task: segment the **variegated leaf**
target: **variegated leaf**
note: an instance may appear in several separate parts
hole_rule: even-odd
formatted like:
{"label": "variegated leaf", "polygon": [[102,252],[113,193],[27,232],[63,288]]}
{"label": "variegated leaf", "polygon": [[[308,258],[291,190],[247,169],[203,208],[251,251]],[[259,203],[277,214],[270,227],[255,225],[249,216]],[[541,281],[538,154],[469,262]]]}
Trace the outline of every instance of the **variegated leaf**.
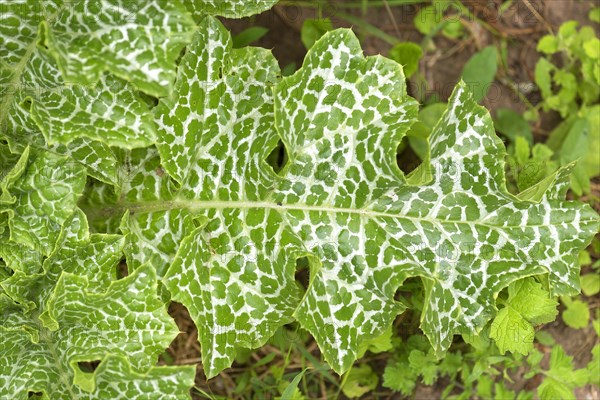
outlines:
{"label": "variegated leaf", "polygon": [[[65,80],[86,85],[97,82],[104,72],[108,71],[131,82],[142,91],[158,96],[167,94],[175,76],[175,62],[181,50],[189,40],[195,27],[193,21],[180,1],[155,0],[149,1],[104,0],[98,1],[20,0],[2,3],[2,23],[0,30],[5,46],[8,64],[16,64],[22,68],[24,64],[21,60],[28,58],[35,50],[38,43],[47,47],[56,61]],[[39,26],[41,36],[36,39]]]}
{"label": "variegated leaf", "polygon": [[[68,273],[62,273],[41,317],[21,318],[21,326],[15,323],[7,325],[6,321],[10,321],[10,310],[2,306],[3,322],[0,328],[0,395],[4,398],[27,399],[29,392],[41,392],[44,399],[104,399],[108,398],[131,399],[189,399],[189,387],[193,384],[194,368],[153,367],[158,355],[177,334],[177,328],[156,296],[157,285],[153,268],[145,266],[126,278],[112,283],[104,293],[97,294],[88,292],[88,279]],[[78,362],[102,361],[93,375],[80,369]]]}
{"label": "variegated leaf", "polygon": [[[161,165],[159,154],[155,148],[145,148],[123,153],[119,159],[119,183],[116,187],[98,182],[88,188],[82,205],[92,217],[93,227],[96,231],[113,233],[122,232],[126,237],[125,252],[129,269],[134,270],[145,263],[149,263],[154,266],[159,277],[162,277],[172,261],[181,240],[194,230],[194,215],[187,210],[158,210],[154,212],[139,212],[133,209],[127,213],[124,204],[135,204],[139,202],[168,201],[175,190],[172,180]],[[99,215],[95,212],[108,205],[119,208],[122,212]]]}
{"label": "variegated leaf", "polygon": [[229,18],[241,18],[261,13],[268,10],[276,4],[279,0],[189,0],[184,3],[190,12],[199,20],[206,15],[219,16],[223,16]]}
{"label": "variegated leaf", "polygon": [[[568,171],[563,169],[535,202],[510,195],[505,188],[503,143],[495,136],[490,114],[473,100],[463,83],[458,86],[450,99],[448,109],[430,137],[430,153],[421,167],[407,180],[396,165],[396,147],[417,115],[417,103],[407,95],[401,66],[383,57],[363,57],[357,38],[348,30],[330,31],[311,48],[301,70],[277,83],[278,65],[267,51],[259,49],[232,49],[230,36],[216,20],[206,19],[181,63],[174,93],[161,101],[156,110],[159,138],[158,147],[165,172],[181,186],[165,197],[157,197],[162,177],[143,174],[148,194],[131,200],[126,193],[112,205],[86,210],[92,220],[128,212],[136,216],[177,211],[191,213],[204,223],[184,239],[163,281],[174,297],[188,308],[198,328],[204,367],[209,378],[230,365],[238,348],[263,345],[276,328],[295,319],[315,337],[326,359],[337,372],[345,372],[355,361],[360,344],[384,331],[403,308],[393,297],[405,278],[421,276],[427,291],[421,325],[438,354],[448,348],[454,334],[478,332],[496,312],[495,297],[500,290],[521,277],[547,273],[553,294],[577,293],[578,253],[599,229],[598,215],[588,206],[564,200]],[[264,161],[281,138],[290,159],[278,176]],[[298,257],[308,257],[312,279],[304,294],[293,278]],[[153,227],[137,236],[160,237],[155,227],[169,225],[154,220]],[[132,189],[138,194],[143,191],[141,184]]]}
{"label": "variegated leaf", "polygon": [[[11,73],[12,79],[8,82],[1,82],[0,89],[3,93],[0,106],[0,136],[7,140],[9,150],[13,153],[21,153],[28,146],[37,151],[47,151],[59,156],[67,156],[86,167],[90,175],[105,182],[116,183],[116,160],[113,152],[108,145],[82,137],[71,136],[68,145],[61,144],[48,146],[40,128],[30,117],[30,111],[32,102],[48,97],[54,96],[63,91],[69,91],[64,82],[60,77],[59,72],[53,61],[44,50],[38,49],[34,46],[33,50],[24,54],[22,58],[14,65],[10,66],[0,65],[0,70],[4,68]],[[57,120],[49,119],[44,120],[47,130],[54,123],[63,124],[59,117]],[[89,100],[83,99],[78,99],[87,104]],[[70,134],[78,133],[71,129]],[[6,29],[1,24],[0,29]],[[30,39],[35,43],[35,37]]]}
{"label": "variegated leaf", "polygon": [[95,372],[94,377],[97,388],[90,398],[101,400],[109,399],[120,400],[190,400],[189,389],[194,383],[195,367],[153,367],[143,373],[134,372],[123,357],[109,356],[103,361]]}
{"label": "variegated leaf", "polygon": [[[42,271],[16,269],[11,277],[3,281],[0,285],[10,297],[29,309],[43,308],[61,274],[65,272],[88,277],[88,289],[101,290],[110,282],[116,279],[117,275],[116,267],[122,258],[124,239],[121,235],[109,235],[89,234],[87,219],[81,210],[77,210],[64,224],[62,231],[50,256],[43,259]],[[42,260],[42,254],[28,249],[28,253],[21,252],[17,258],[20,264],[28,260],[27,255],[34,260]],[[83,262],[76,262],[72,260],[86,260]],[[18,264],[15,262],[7,265]],[[8,246],[13,245],[9,241]]]}
{"label": "variegated leaf", "polygon": [[52,251],[60,233],[63,223],[72,215],[76,208],[76,202],[83,192],[86,180],[85,169],[80,165],[65,157],[59,157],[47,152],[34,155],[29,161],[27,168],[12,185],[9,189],[10,196],[15,199],[14,203],[6,205],[0,204],[0,213],[7,213],[11,240],[17,243],[26,245],[44,255],[49,255]]}
{"label": "variegated leaf", "polygon": [[134,92],[132,87],[126,83],[110,76],[103,75],[97,84],[89,87],[65,85],[62,90],[52,91],[40,91],[39,99],[44,101],[31,101],[30,116],[42,132],[48,145],[63,144],[67,145],[80,138],[85,138],[111,146],[126,148],[148,147],[156,142],[155,128],[148,105]]}
{"label": "variegated leaf", "polygon": [[[168,93],[175,75],[175,61],[181,49],[190,38],[195,26],[184,7],[178,2],[159,0],[152,2],[124,2],[117,0],[66,2],[59,0],[25,0],[0,4],[0,36],[4,40],[0,50],[3,60],[0,66],[0,83],[2,95],[0,113],[0,135],[7,139],[13,152],[20,152],[27,145],[70,157],[86,166],[93,177],[116,185],[116,159],[109,145],[128,148],[145,147],[155,142],[155,127],[149,115],[149,106],[136,92],[135,86],[152,94],[163,95]],[[130,81],[133,85],[105,73],[105,70]]]}
{"label": "variegated leaf", "polygon": [[[417,115],[417,103],[408,96],[401,66],[383,57],[364,57],[357,39],[348,29],[329,32],[310,49],[301,71],[278,82],[278,65],[268,51],[261,49],[232,49],[230,36],[218,21],[207,17],[182,59],[173,93],[160,101],[155,110],[163,170],[150,153],[127,156],[143,165],[139,173],[108,201],[98,201],[85,209],[93,221],[127,214],[121,227],[128,235],[128,258],[139,264],[159,254],[161,273],[178,239],[185,236],[163,280],[175,300],[185,304],[198,327],[204,367],[209,378],[230,365],[239,347],[259,347],[280,326],[296,320],[315,337],[326,359],[338,373],[346,371],[356,359],[360,345],[388,328],[402,307],[394,295],[406,277],[421,277],[427,290],[421,325],[439,355],[449,347],[454,334],[478,332],[496,312],[495,299],[500,290],[521,277],[547,273],[553,294],[570,294],[578,291],[578,255],[599,229],[599,217],[590,207],[564,199],[568,183],[568,168],[563,169],[531,198],[516,198],[505,189],[503,143],[495,136],[490,114],[474,101],[463,83],[458,86],[449,100],[449,107],[430,136],[430,151],[424,164],[407,179],[396,165],[396,148]],[[281,138],[290,158],[280,174],[275,174],[265,160]],[[305,292],[294,279],[297,258],[307,257],[312,278]],[[173,213],[189,218],[189,223],[171,224]],[[167,251],[156,245],[169,234]],[[193,223],[202,224],[188,234]]]}

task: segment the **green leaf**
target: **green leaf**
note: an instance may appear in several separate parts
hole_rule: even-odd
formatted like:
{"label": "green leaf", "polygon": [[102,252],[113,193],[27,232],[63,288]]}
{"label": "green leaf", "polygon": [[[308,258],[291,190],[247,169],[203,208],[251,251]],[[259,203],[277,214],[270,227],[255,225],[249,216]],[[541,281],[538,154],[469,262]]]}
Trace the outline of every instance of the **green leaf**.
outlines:
{"label": "green leaf", "polygon": [[296,63],[294,62],[292,62],[284,67],[281,72],[281,75],[285,77],[285,76],[289,76],[293,74],[297,69]]}
{"label": "green leaf", "polygon": [[501,309],[495,318],[491,328],[490,337],[495,341],[498,348],[503,355],[507,351],[515,353],[520,353],[526,356],[533,348],[533,341],[535,332],[532,326],[521,314],[509,307]]}
{"label": "green leaf", "polygon": [[542,285],[532,278],[528,278],[520,280],[509,286],[508,291],[509,297],[508,304],[530,322],[537,325],[544,323],[552,322],[558,314],[557,307],[558,303],[555,299],[551,298],[548,292],[542,288]]}
{"label": "green leaf", "polygon": [[437,380],[438,372],[437,358],[432,351],[425,352],[418,350],[412,350],[410,353],[408,358],[411,369],[422,377],[423,383],[427,385],[432,385]]}
{"label": "green leaf", "polygon": [[594,38],[590,40],[585,42],[583,46],[587,56],[593,59],[597,59],[600,58],[600,39],[596,38]]}
{"label": "green leaf", "polygon": [[569,387],[554,380],[547,379],[538,387],[537,392],[541,400],[552,400],[556,399],[573,400],[577,400],[572,391]]}
{"label": "green leaf", "polygon": [[521,137],[517,137],[515,141],[515,158],[519,166],[525,166],[530,157],[530,148],[528,143],[525,138]]}
{"label": "green leaf", "polygon": [[477,395],[483,398],[493,398],[493,392],[494,382],[492,378],[486,375],[482,375],[478,380],[476,390]]}
{"label": "green leaf", "polygon": [[594,273],[583,275],[581,277],[581,284],[582,292],[587,296],[593,296],[600,292],[600,275]]}
{"label": "green leaf", "polygon": [[376,388],[378,383],[379,379],[370,366],[366,364],[361,365],[353,368],[348,372],[348,376],[344,377],[344,381],[341,388],[344,395],[350,398],[355,398],[360,397]]}
{"label": "green leaf", "polygon": [[535,332],[532,325],[537,325],[553,321],[558,313],[557,308],[558,302],[550,296],[534,278],[527,278],[515,282],[508,287],[508,299],[504,302],[504,306],[492,322],[490,337],[494,339],[502,355],[507,351],[520,353],[526,356],[533,348],[533,341]]}
{"label": "green leaf", "polygon": [[462,76],[463,81],[468,85],[469,89],[472,93],[475,100],[478,102],[484,98],[495,78],[497,70],[498,56],[496,48],[493,46],[489,46],[477,53],[468,60],[463,69]]}
{"label": "green leaf", "polygon": [[[541,183],[555,171],[557,167],[557,163],[551,160],[553,153],[548,147],[541,143],[535,144],[531,150],[528,143],[524,137],[518,136],[515,140],[511,153],[515,153],[509,156],[509,163],[512,174],[519,190],[523,192]],[[575,165],[568,164],[567,173],[565,176],[569,177]],[[555,181],[556,175],[547,182],[551,183]],[[542,191],[546,190],[545,186],[540,188]],[[525,199],[525,197],[519,195],[520,198]]]}
{"label": "green leaf", "polygon": [[531,147],[533,144],[533,137],[529,123],[524,118],[521,114],[509,109],[502,108],[496,111],[495,127],[497,131],[501,133],[506,137],[513,142],[515,142],[518,136],[525,138]]}
{"label": "green leaf", "polygon": [[421,8],[413,20],[415,26],[423,35],[431,36],[440,30],[446,37],[457,39],[463,34],[463,29],[462,24],[455,14],[447,20],[444,14],[447,10],[458,11],[459,16],[468,14],[468,10],[459,2],[444,0],[436,0],[432,5]]}
{"label": "green leaf", "polygon": [[600,344],[596,344],[592,350],[592,360],[588,363],[587,368],[589,376],[589,380],[588,383],[598,386],[600,386]]}
{"label": "green leaf", "polygon": [[544,357],[544,354],[540,351],[536,349],[532,350],[534,351],[531,351],[526,360],[530,367],[534,369],[541,363]]}
{"label": "green leaf", "polygon": [[537,51],[547,54],[553,54],[557,52],[559,44],[557,36],[550,35],[546,35],[540,39],[537,45]]}
{"label": "green leaf", "polygon": [[587,152],[582,162],[588,175],[593,178],[594,177],[600,176],[600,158],[596,156],[600,153],[600,103],[587,109],[586,117],[588,121],[589,131]]}
{"label": "green leaf", "polygon": [[300,381],[304,375],[307,370],[308,369],[304,369],[296,375],[292,381],[287,385],[282,393],[280,400],[293,400],[295,392],[297,392]]}
{"label": "green leaf", "polygon": [[417,382],[418,375],[408,364],[402,363],[397,363],[386,366],[383,377],[383,386],[407,396],[412,394]]}
{"label": "green leaf", "polygon": [[454,17],[446,21],[442,29],[442,33],[447,37],[453,39],[459,39],[463,36],[464,32],[464,28],[462,23]]}
{"label": "green leaf", "polygon": [[600,23],[600,7],[595,7],[590,11],[588,16],[591,21],[595,22]]}
{"label": "green leaf", "polygon": [[557,69],[554,65],[544,58],[540,58],[536,65],[535,72],[535,79],[536,83],[540,89],[541,93],[544,98],[549,98],[552,94],[552,78],[551,73]]}
{"label": "green leaf", "polygon": [[438,25],[441,21],[441,15],[438,11],[438,7],[432,5],[421,8],[417,14],[414,19],[414,24],[418,31],[425,35],[429,35],[433,33]]}
{"label": "green leaf", "polygon": [[495,383],[494,387],[495,391],[495,398],[500,399],[515,399],[516,395],[514,391],[509,390],[503,383]]}
{"label": "green leaf", "polygon": [[391,326],[383,332],[383,334],[372,339],[363,342],[359,345],[359,349],[358,353],[357,358],[361,358],[365,355],[366,351],[370,351],[370,352],[375,354],[391,350],[393,348],[392,341],[393,332],[392,330],[392,326]]}
{"label": "green leaf", "polygon": [[575,329],[579,329],[583,328],[587,326],[589,321],[590,315],[589,309],[587,303],[580,300],[571,300],[567,298],[562,299],[566,307],[562,314],[563,321],[570,327]]}
{"label": "green leaf", "polygon": [[579,27],[579,22],[574,20],[569,21],[565,22],[559,27],[558,36],[559,36],[563,39],[568,39],[573,37],[576,36],[577,30],[578,25]]}
{"label": "green leaf", "polygon": [[560,160],[563,165],[573,161],[575,161],[586,155],[589,132],[589,125],[587,119],[582,118],[575,120],[572,128],[569,131],[562,145],[562,149],[560,155]]}
{"label": "green leaf", "polygon": [[411,42],[403,42],[395,45],[389,52],[389,57],[403,66],[404,73],[407,78],[410,78],[418,69],[420,60],[423,54],[423,52],[420,46]]}
{"label": "green leaf", "polygon": [[440,375],[449,377],[452,379],[454,379],[458,373],[459,373],[463,366],[464,361],[463,356],[460,351],[455,353],[449,353],[443,358],[439,364],[439,371]]}
{"label": "green leaf", "polygon": [[500,13],[503,14],[507,11],[514,5],[514,1],[512,0],[503,0],[499,8]]}
{"label": "green leaf", "polygon": [[266,28],[258,26],[253,26],[244,30],[232,38],[234,48],[238,48],[245,47],[257,41],[270,31]]}
{"label": "green leaf", "polygon": [[305,19],[302,26],[301,33],[301,38],[302,42],[307,49],[310,49],[318,39],[320,39],[323,35],[329,31],[333,30],[333,26],[329,18],[324,18],[322,19]]}
{"label": "green leaf", "polygon": [[544,330],[540,330],[535,333],[535,339],[542,345],[550,347],[556,344],[556,341],[552,335],[552,334]]}
{"label": "green leaf", "polygon": [[425,159],[429,149],[428,138],[436,125],[446,110],[448,104],[442,103],[433,103],[420,110],[418,118],[418,121],[413,124],[407,134],[408,139],[411,147],[421,160]]}
{"label": "green leaf", "polygon": [[572,389],[585,385],[588,379],[587,372],[585,369],[575,370],[573,368],[572,357],[566,355],[562,347],[557,345],[553,347],[550,359],[550,369],[545,373],[546,377],[537,390],[538,395],[542,400],[565,399],[575,399]]}
{"label": "green leaf", "polygon": [[[570,154],[565,155],[563,160],[582,158],[579,163],[582,164],[579,173],[584,172],[590,177],[594,177],[600,175],[600,159],[596,156],[600,151],[600,104],[595,106],[581,110],[580,115],[574,115],[563,122],[551,132],[547,143],[550,148],[560,155],[563,151],[565,144],[566,138],[570,136],[570,143],[567,144],[565,151]],[[582,134],[587,137],[587,145],[584,147],[577,148],[577,140]],[[578,187],[582,186],[586,187],[589,183],[583,182]],[[587,133],[580,131],[587,128]],[[574,124],[579,120],[578,127]],[[583,119],[587,120],[587,126],[583,120]]]}
{"label": "green leaf", "polygon": [[[589,124],[587,119],[583,118],[579,118],[574,121],[572,128],[569,131],[562,145],[560,156],[560,161],[562,165],[574,161],[578,161],[587,155],[587,151],[589,147]],[[590,189],[589,177],[585,168],[584,164],[580,162],[575,168],[572,176],[571,183],[574,191],[579,194],[584,193],[588,193]]]}

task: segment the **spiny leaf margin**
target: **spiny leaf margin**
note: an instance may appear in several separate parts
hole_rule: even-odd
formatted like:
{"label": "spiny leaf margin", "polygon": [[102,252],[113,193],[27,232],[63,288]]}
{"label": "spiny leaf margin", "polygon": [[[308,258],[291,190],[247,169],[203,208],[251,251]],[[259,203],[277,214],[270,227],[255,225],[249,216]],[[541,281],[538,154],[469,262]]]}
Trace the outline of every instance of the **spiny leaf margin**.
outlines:
{"label": "spiny leaf margin", "polygon": [[[151,213],[163,218],[174,211],[202,216],[204,223],[184,239],[163,282],[190,311],[199,328],[203,363],[209,377],[215,375],[231,363],[237,347],[255,347],[263,343],[273,330],[294,318],[315,337],[326,359],[338,373],[346,371],[355,359],[360,342],[382,333],[402,308],[391,299],[406,277],[421,276],[426,288],[426,305],[421,326],[440,356],[450,344],[454,334],[478,332],[496,314],[495,297],[505,286],[525,276],[548,273],[553,294],[578,292],[576,255],[598,230],[598,215],[590,207],[563,200],[567,186],[568,167],[560,171],[535,202],[517,199],[506,191],[503,159],[506,153],[502,142],[495,135],[489,113],[472,99],[463,83],[459,84],[449,102],[449,107],[431,136],[431,149],[424,164],[407,181],[395,164],[395,149],[416,115],[416,103],[407,96],[401,67],[381,57],[364,57],[357,40],[349,30],[330,31],[308,53],[302,70],[275,85],[274,104],[260,98],[253,117],[243,102],[247,94],[234,86],[237,78],[227,70],[236,65],[229,38],[217,22],[204,20],[199,33],[203,36],[201,49],[193,50],[183,60],[175,94],[157,108],[159,150],[166,172],[182,185],[163,199],[155,192],[149,198],[107,206],[96,215],[132,210],[137,217]],[[293,268],[295,258],[307,256],[311,264],[311,284],[298,303]],[[290,160],[278,176],[263,162],[280,137],[284,141]],[[250,85],[269,86],[266,78],[235,69],[230,70],[245,76]],[[273,292],[291,302],[285,305],[273,297]],[[158,180],[146,175],[149,184]]]}

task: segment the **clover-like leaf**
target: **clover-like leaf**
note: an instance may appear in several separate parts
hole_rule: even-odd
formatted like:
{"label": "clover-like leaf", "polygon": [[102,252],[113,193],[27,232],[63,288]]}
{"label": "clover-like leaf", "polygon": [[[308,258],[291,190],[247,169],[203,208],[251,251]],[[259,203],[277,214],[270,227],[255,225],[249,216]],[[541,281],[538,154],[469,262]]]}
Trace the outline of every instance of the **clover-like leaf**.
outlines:
{"label": "clover-like leaf", "polygon": [[553,321],[558,313],[557,307],[558,302],[550,296],[534,278],[526,278],[508,285],[508,298],[502,302],[504,306],[495,317],[491,325],[490,338],[495,340],[501,353],[508,351],[518,352],[526,356],[533,348],[533,342],[535,331],[533,326]]}
{"label": "clover-like leaf", "polygon": [[[396,290],[407,277],[421,276],[427,290],[421,325],[439,355],[449,347],[454,334],[478,332],[496,314],[495,299],[500,290],[522,277],[547,273],[552,294],[576,293],[578,289],[578,253],[599,229],[599,216],[588,206],[563,199],[568,185],[568,168],[561,169],[535,201],[513,197],[505,188],[504,166],[505,148],[495,134],[489,113],[475,102],[463,83],[454,90],[447,110],[431,134],[429,153],[421,167],[406,179],[396,164],[396,147],[417,116],[417,101],[407,96],[401,65],[380,56],[364,58],[358,40],[349,29],[328,32],[311,48],[301,70],[277,83],[278,67],[268,51],[261,49],[232,49],[230,36],[216,20],[208,18],[201,23],[199,32],[181,62],[174,92],[157,105],[158,147],[165,173],[180,185],[164,198],[156,197],[162,181],[145,173],[149,199],[125,200],[85,210],[93,220],[128,212],[136,216],[177,211],[193,213],[200,225],[183,240],[163,280],[175,300],[185,304],[198,327],[204,367],[209,378],[230,365],[238,348],[263,345],[276,328],[295,319],[314,336],[326,359],[337,372],[347,371],[356,358],[361,343],[384,332],[404,306],[394,300]],[[281,138],[290,159],[278,175],[265,160]],[[312,275],[304,295],[294,278],[296,259],[307,257]],[[166,219],[156,226],[171,226]],[[136,232],[137,237],[154,233]]]}

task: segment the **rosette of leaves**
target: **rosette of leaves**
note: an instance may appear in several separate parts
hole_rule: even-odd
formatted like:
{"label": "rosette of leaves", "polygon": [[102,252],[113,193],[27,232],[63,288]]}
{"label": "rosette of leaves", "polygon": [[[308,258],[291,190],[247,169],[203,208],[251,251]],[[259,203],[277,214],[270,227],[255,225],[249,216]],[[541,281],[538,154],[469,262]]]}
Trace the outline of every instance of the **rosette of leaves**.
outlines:
{"label": "rosette of leaves", "polygon": [[[346,372],[368,340],[381,334],[404,307],[394,299],[396,290],[407,277],[421,276],[427,290],[421,325],[439,356],[450,346],[453,334],[477,332],[496,314],[494,299],[502,288],[523,277],[546,273],[552,295],[569,295],[578,292],[577,254],[598,230],[598,216],[587,206],[564,200],[570,164],[516,198],[505,190],[502,142],[494,135],[489,114],[475,103],[462,84],[457,87],[441,120],[433,130],[424,164],[406,178],[395,164],[396,148],[416,117],[417,103],[408,96],[401,66],[383,57],[363,57],[357,38],[347,29],[329,32],[312,47],[301,70],[282,81],[275,58],[266,49],[232,49],[231,37],[219,22],[202,14],[219,14],[214,2],[97,2],[25,1],[2,3],[3,62],[0,67],[3,101],[0,116],[4,168],[0,184],[1,292],[0,394],[20,398],[185,398],[193,377],[193,369],[154,367],[158,355],[178,333],[157,295],[157,276],[175,300],[185,304],[198,327],[204,367],[209,378],[230,365],[238,349],[261,346],[279,326],[295,321],[312,333],[333,369]],[[278,174],[264,161],[281,140],[290,159]],[[294,280],[296,261],[306,256],[312,273],[307,289]],[[123,250],[132,275],[118,280],[115,271]],[[89,234],[88,219],[111,233]],[[227,13],[238,14],[240,1],[223,5]],[[40,103],[30,87],[40,88],[49,101]],[[84,193],[87,174],[99,181]],[[100,361],[92,374],[79,364]],[[68,82],[82,85],[54,94]],[[272,4],[256,2],[251,13]],[[175,74],[176,59],[189,43]],[[200,25],[195,37],[192,12]],[[76,206],[84,203],[86,215]],[[113,234],[119,228],[126,238]]]}
{"label": "rosette of leaves", "polygon": [[11,152],[19,154],[28,146],[68,157],[86,167],[89,176],[114,185],[118,185],[117,157],[112,146],[129,149],[150,146],[156,141],[155,127],[149,114],[153,99],[170,93],[176,74],[176,62],[182,50],[189,42],[196,27],[193,17],[200,18],[207,14],[240,17],[263,11],[272,5],[273,1],[256,1],[246,7],[239,1],[165,0],[135,1],[111,0],[101,1],[21,0],[0,2],[0,57],[0,137],[7,141]]}
{"label": "rosette of leaves", "polygon": [[137,90],[153,95],[164,95],[168,93],[175,77],[175,62],[181,50],[190,39],[196,24],[179,1],[124,2],[119,0],[68,2],[60,0],[0,2],[0,37],[2,37],[0,75],[0,90],[2,94],[0,117],[0,136],[7,140],[11,152],[20,153],[27,146],[65,156],[85,166],[89,174],[95,178],[113,184],[117,183],[115,155],[110,146],[130,148],[149,146],[155,139],[155,127],[148,119],[149,107]]}
{"label": "rosette of leaves", "polygon": [[[124,239],[121,235],[90,234],[86,216],[76,207],[75,202],[85,183],[85,169],[79,165],[59,176],[52,175],[60,170],[52,155],[38,154],[30,157],[28,148],[1,182],[2,196],[0,211],[7,211],[9,230],[2,231],[0,254],[6,274],[0,276],[0,313],[2,317],[0,328],[0,396],[8,398],[72,399],[139,398],[188,399],[195,372],[193,367],[155,367],[157,358],[177,335],[178,329],[157,296],[157,283],[155,269],[147,265],[125,278],[117,280],[117,265],[121,262]],[[92,372],[85,369],[79,363],[100,361],[98,368]]]}
{"label": "rosette of leaves", "polygon": [[[117,267],[123,256],[124,237],[110,234],[90,234],[86,217],[76,205],[84,190],[87,175],[111,185],[118,185],[121,177],[117,166],[121,151],[150,146],[158,139],[150,111],[155,97],[170,94],[176,73],[176,61],[197,27],[188,8],[194,5],[198,19],[203,2],[106,0],[100,1],[24,0],[0,2],[0,199],[0,361],[0,398],[39,399],[186,399],[196,374],[193,367],[156,367],[157,358],[179,332],[157,295],[156,267],[144,264],[124,279],[117,279]],[[257,12],[268,5],[259,3],[248,12]],[[91,362],[98,365],[93,372],[83,364]]]}
{"label": "rosette of leaves", "polygon": [[[310,49],[301,70],[280,81],[277,64],[267,49],[233,49],[229,33],[214,19],[203,20],[180,65],[174,91],[155,108],[160,166],[156,155],[132,152],[124,159],[142,161],[132,179],[108,197],[106,185],[99,185],[85,209],[91,220],[120,219],[132,257],[139,266],[152,259],[161,259],[160,274],[173,299],[186,305],[198,328],[204,369],[210,378],[231,365],[238,348],[259,347],[281,326],[296,320],[315,337],[326,359],[336,372],[346,372],[357,357],[360,344],[381,334],[404,308],[393,296],[406,277],[421,276],[427,292],[420,325],[439,356],[450,346],[454,334],[479,332],[496,313],[495,298],[501,290],[520,278],[546,273],[552,296],[579,292],[578,254],[598,231],[599,217],[588,205],[564,200],[572,165],[568,165],[516,198],[505,190],[504,145],[495,135],[489,113],[475,102],[462,83],[454,90],[447,109],[429,137],[429,151],[422,166],[406,178],[395,163],[396,147],[417,116],[417,102],[408,96],[401,66],[383,57],[364,57],[356,37],[347,29],[327,33]],[[290,159],[278,174],[264,161],[281,139]],[[293,279],[297,258],[308,258],[311,277],[306,290]],[[152,248],[152,242],[169,245]]]}

